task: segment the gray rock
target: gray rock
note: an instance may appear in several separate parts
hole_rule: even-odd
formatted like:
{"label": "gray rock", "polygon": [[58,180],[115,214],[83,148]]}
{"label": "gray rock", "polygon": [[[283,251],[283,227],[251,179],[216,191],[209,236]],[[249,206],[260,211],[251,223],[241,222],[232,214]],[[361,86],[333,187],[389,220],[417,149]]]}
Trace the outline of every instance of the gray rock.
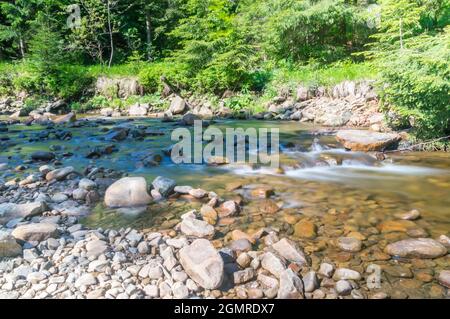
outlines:
{"label": "gray rock", "polygon": [[0,204],[0,223],[5,223],[13,219],[19,218],[23,218],[35,216],[41,214],[46,211],[47,211],[48,207],[46,203],[42,201],[33,202],[22,204],[8,203],[4,203]]}
{"label": "gray rock", "polygon": [[68,200],[68,196],[65,194],[61,193],[58,193],[54,194],[51,198],[51,200],[55,203],[61,203],[67,200]]}
{"label": "gray rock", "polygon": [[150,252],[150,248],[148,244],[146,243],[148,242],[142,241],[144,242],[140,242],[137,247],[139,253],[142,254],[148,254]]}
{"label": "gray rock", "polygon": [[439,283],[443,286],[450,289],[450,270],[442,270],[439,274],[438,279]]}
{"label": "gray rock", "polygon": [[96,189],[97,188],[97,184],[93,181],[89,179],[85,178],[84,178],[80,180],[78,185],[79,187],[79,188],[87,190],[87,191]]}
{"label": "gray rock", "polygon": [[186,107],[186,103],[184,99],[177,95],[173,100],[172,98],[171,104],[169,110],[173,115],[181,114],[184,113]]}
{"label": "gray rock", "polygon": [[148,104],[141,104],[138,103],[133,105],[128,109],[129,116],[146,116],[148,112],[149,106]]}
{"label": "gray rock", "polygon": [[190,186],[176,186],[175,185],[174,190],[176,193],[185,194],[189,194],[189,193],[193,188]]}
{"label": "gray rock", "polygon": [[176,183],[174,180],[160,176],[158,176],[152,183],[153,188],[159,192],[163,197],[166,197],[172,193],[176,185]]}
{"label": "gray rock", "polygon": [[255,277],[256,273],[254,269],[252,268],[246,268],[246,269],[239,271],[233,273],[233,276],[234,284],[238,285],[241,284],[245,283],[251,280]]}
{"label": "gray rock", "polygon": [[350,149],[353,151],[383,151],[387,149],[394,148],[396,147],[401,138],[398,134],[392,133],[380,133],[371,131],[361,130],[342,130],[337,133],[336,138],[339,142],[343,144],[345,148]]}
{"label": "gray rock", "polygon": [[16,242],[15,238],[7,233],[0,231],[0,258],[7,257],[14,257],[18,256],[22,254],[22,247]]}
{"label": "gray rock", "polygon": [[117,181],[107,188],[105,195],[105,204],[109,207],[130,207],[143,206],[148,204],[152,201],[147,191],[147,183],[144,177],[126,177]]}
{"label": "gray rock", "polygon": [[294,262],[300,265],[305,265],[308,263],[304,254],[295,243],[285,238],[284,238],[272,245],[272,248],[282,257],[291,262]]}
{"label": "gray rock", "polygon": [[181,125],[191,126],[195,124],[193,123],[198,120],[200,120],[200,118],[196,115],[190,112],[184,114],[180,122]]}
{"label": "gray rock", "polygon": [[301,279],[290,269],[286,269],[280,273],[280,280],[278,293],[277,298],[280,299],[304,299],[304,292],[303,283]]}
{"label": "gray rock", "polygon": [[54,170],[47,173],[45,178],[46,178],[47,181],[57,180],[59,181],[63,180],[70,174],[75,172],[74,168],[70,166],[68,167],[66,167]]}
{"label": "gray rock", "polygon": [[75,285],[75,286],[79,288],[83,286],[88,286],[95,285],[97,282],[97,280],[93,274],[87,273],[88,274],[84,274],[76,280]]}
{"label": "gray rock", "polygon": [[335,269],[334,265],[327,263],[322,263],[320,266],[318,273],[319,274],[325,277],[330,278],[332,277]]}
{"label": "gray rock", "polygon": [[106,242],[101,240],[91,240],[93,241],[89,241],[86,245],[87,255],[89,257],[95,258],[108,251],[110,249],[109,248]]}
{"label": "gray rock", "polygon": [[198,220],[193,218],[186,218],[182,220],[180,230],[181,228],[182,233],[188,236],[200,237],[201,238],[205,237],[210,238],[214,235],[215,231],[213,226],[206,222],[202,220]]}
{"label": "gray rock", "polygon": [[58,235],[58,231],[54,224],[48,223],[33,223],[19,226],[13,230],[11,234],[14,238],[25,241],[36,241],[38,242],[43,241],[51,237],[54,237]]}
{"label": "gray rock", "polygon": [[333,279],[338,281],[339,280],[353,280],[357,281],[361,279],[361,274],[358,272],[354,270],[345,268],[338,268],[335,272],[333,276]]}
{"label": "gray rock", "polygon": [[271,252],[267,252],[263,255],[261,263],[262,267],[278,278],[280,278],[281,274],[285,271],[286,267],[284,262],[278,257]]}
{"label": "gray rock", "polygon": [[243,252],[252,250],[252,246],[251,242],[247,239],[246,238],[242,238],[240,239],[234,240],[229,244],[229,248],[233,251],[238,252]]}
{"label": "gray rock", "polygon": [[221,257],[217,251],[208,240],[202,239],[197,239],[190,245],[182,248],[179,252],[180,262],[186,272],[197,284],[206,289],[217,289],[222,283],[224,276],[224,264]]}
{"label": "gray rock", "polygon": [[346,280],[339,280],[336,284],[335,288],[338,294],[343,296],[348,295],[351,293],[352,289],[352,287],[350,283]]}
{"label": "gray rock", "polygon": [[172,293],[174,298],[177,299],[184,299],[188,298],[189,294],[188,288],[181,282],[177,282],[173,284],[172,289]]}
{"label": "gray rock", "polygon": [[33,152],[31,155],[32,160],[37,161],[42,161],[47,162],[52,160],[55,158],[55,154],[51,152],[45,151],[35,151],[37,152]]}
{"label": "gray rock", "polygon": [[147,296],[153,298],[158,298],[159,296],[159,291],[158,286],[154,285],[148,285],[144,287],[144,291]]}
{"label": "gray rock", "polygon": [[304,276],[303,277],[304,291],[307,292],[312,292],[321,286],[320,285],[320,284],[315,271],[310,271]]}
{"label": "gray rock", "polygon": [[77,189],[76,189],[72,192],[72,196],[74,200],[83,200],[85,199],[88,192],[85,189],[79,188]]}

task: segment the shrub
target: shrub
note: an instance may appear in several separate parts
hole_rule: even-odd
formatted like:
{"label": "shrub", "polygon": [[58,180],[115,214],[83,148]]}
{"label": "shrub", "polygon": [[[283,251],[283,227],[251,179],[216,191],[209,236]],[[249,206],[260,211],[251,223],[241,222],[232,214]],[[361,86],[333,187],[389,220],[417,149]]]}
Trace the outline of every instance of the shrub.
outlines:
{"label": "shrub", "polygon": [[143,69],[138,75],[140,84],[144,87],[144,90],[148,93],[154,93],[158,92],[162,89],[161,76],[166,77],[172,84],[181,88],[186,87],[188,82],[187,78],[183,69],[183,65],[171,61],[165,60],[167,61],[158,62],[150,64]]}

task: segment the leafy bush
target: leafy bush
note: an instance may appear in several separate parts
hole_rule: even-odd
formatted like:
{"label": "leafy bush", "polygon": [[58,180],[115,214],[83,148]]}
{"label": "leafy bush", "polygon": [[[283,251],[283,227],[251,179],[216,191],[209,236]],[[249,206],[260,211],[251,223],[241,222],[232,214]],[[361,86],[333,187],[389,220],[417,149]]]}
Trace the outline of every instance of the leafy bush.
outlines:
{"label": "leafy bush", "polygon": [[95,96],[90,99],[84,106],[84,110],[94,110],[108,107],[110,102],[108,100],[106,97],[99,95],[100,96]]}
{"label": "leafy bush", "polygon": [[400,50],[384,59],[380,69],[381,75],[383,99],[387,105],[386,107],[395,111],[403,118],[409,121],[418,137],[425,138],[432,138],[450,133],[450,46],[450,26],[444,32],[434,37],[426,35],[414,38],[407,43],[407,49]]}
{"label": "leafy bush", "polygon": [[182,65],[178,63],[167,61],[152,63],[142,69],[138,76],[140,84],[142,85],[147,93],[154,93],[158,92],[162,89],[161,76],[165,77],[174,85],[180,87],[184,87],[187,85],[188,81],[185,75],[185,72]]}

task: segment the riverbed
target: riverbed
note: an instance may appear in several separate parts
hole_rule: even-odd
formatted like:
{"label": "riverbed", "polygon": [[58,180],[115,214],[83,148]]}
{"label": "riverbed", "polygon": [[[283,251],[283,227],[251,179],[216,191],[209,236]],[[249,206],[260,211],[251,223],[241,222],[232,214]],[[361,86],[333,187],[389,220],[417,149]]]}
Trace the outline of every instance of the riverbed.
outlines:
{"label": "riverbed", "polygon": [[[37,169],[38,164],[28,161],[31,153],[38,150],[53,150],[62,166],[72,166],[79,171],[90,165],[118,170],[132,176],[144,176],[149,182],[159,175],[172,178],[180,185],[188,185],[215,192],[225,199],[236,199],[244,204],[240,216],[226,219],[217,225],[218,233],[227,242],[232,231],[238,229],[251,234],[266,226],[295,241],[311,255],[313,268],[320,261],[327,260],[362,271],[372,262],[384,266],[389,285],[386,289],[401,297],[442,297],[445,293],[433,278],[438,271],[449,267],[448,256],[426,261],[391,259],[382,251],[388,242],[408,238],[427,237],[436,238],[450,233],[450,157],[447,153],[407,152],[389,153],[384,160],[377,159],[375,155],[345,150],[335,139],[333,130],[299,122],[219,120],[210,125],[223,129],[229,127],[280,128],[281,171],[258,165],[236,164],[213,167],[203,164],[174,164],[164,152],[174,144],[170,137],[172,130],[180,126],[175,122],[167,123],[153,119],[100,119],[85,119],[76,125],[60,128],[56,127],[13,125],[2,136],[3,143],[16,143],[1,149],[0,162],[7,162],[12,166],[25,165],[26,169],[18,173],[10,171],[0,173],[0,179],[7,180],[16,176],[22,176]],[[185,198],[151,204],[145,212],[130,214],[105,208],[101,202],[81,222],[92,228],[113,228],[132,227],[138,229],[160,230],[173,227],[187,210],[201,208],[201,202]],[[355,253],[343,252],[330,243],[340,236],[356,237],[364,243],[364,249]],[[110,129],[119,126],[126,126],[147,132],[143,135],[129,136],[121,141],[112,141],[105,138]],[[104,147],[114,145],[117,151],[94,158],[87,157],[94,147]],[[298,236],[296,226],[303,219],[311,223],[310,236]],[[161,154],[162,160],[154,165],[144,164],[142,160],[149,154]],[[251,194],[254,189],[270,189],[270,198],[254,198]],[[398,216],[413,210],[420,212],[420,219],[405,221]],[[267,214],[267,199],[280,208]],[[70,132],[70,137],[64,138],[64,132]],[[55,138],[57,130],[61,130],[59,137]],[[45,131],[52,133],[46,137]]]}

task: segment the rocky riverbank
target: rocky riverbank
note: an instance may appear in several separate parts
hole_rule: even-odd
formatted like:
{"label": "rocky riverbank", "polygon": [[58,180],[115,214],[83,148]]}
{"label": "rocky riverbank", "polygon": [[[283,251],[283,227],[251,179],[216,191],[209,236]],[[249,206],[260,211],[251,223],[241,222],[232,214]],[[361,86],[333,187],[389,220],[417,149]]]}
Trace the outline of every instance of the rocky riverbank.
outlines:
{"label": "rocky riverbank", "polygon": [[[296,90],[285,88],[280,89],[277,96],[263,106],[265,111],[255,114],[250,114],[244,109],[237,113],[225,106],[225,100],[233,96],[233,92],[226,92],[220,101],[215,105],[205,97],[198,97],[190,94],[186,97],[167,91],[165,100],[169,106],[167,110],[162,111],[157,107],[148,103],[136,103],[126,109],[107,107],[97,111],[101,115],[107,117],[121,117],[121,116],[162,118],[169,121],[178,116],[188,115],[194,117],[203,119],[224,118],[251,118],[269,120],[285,120],[305,122],[312,122],[321,126],[340,127],[344,126],[353,127],[369,127],[375,131],[385,131],[390,129],[384,124],[384,115],[378,110],[378,97],[373,86],[373,81],[346,81],[332,87],[310,87],[298,86]],[[57,119],[59,114],[63,114],[69,112],[67,103],[61,100],[51,101],[45,104],[29,113],[26,112],[23,97],[18,99],[9,97],[0,100],[0,114],[8,114],[13,121],[27,115],[26,123],[41,123]],[[142,94],[142,89],[135,79],[111,79],[99,78],[96,89],[97,94],[108,96],[107,93],[110,87],[114,87],[118,97],[124,99],[132,95]]]}
{"label": "rocky riverbank", "polygon": [[[249,188],[249,195],[253,200],[232,199],[224,200],[215,193],[186,186],[177,186],[175,181],[162,177],[155,178],[149,186],[143,177],[120,177],[121,173],[94,167],[78,172],[71,167],[55,169],[48,165],[42,165],[37,172],[25,178],[13,180],[1,186],[2,194],[0,240],[0,298],[219,298],[303,298],[326,299],[343,298],[401,298],[421,296],[417,289],[425,283],[430,289],[427,296],[441,298],[448,296],[450,281],[448,254],[450,239],[443,234],[436,240],[421,237],[428,235],[413,222],[421,217],[418,211],[406,212],[397,216],[396,220],[384,221],[376,226],[358,230],[350,226],[344,234],[335,236],[330,242],[316,239],[325,235],[314,220],[293,214],[284,214],[285,221],[293,226],[294,234],[288,235],[276,226],[265,226],[248,233],[238,229],[225,233],[223,227],[245,217],[245,208],[256,203],[258,214],[273,216],[282,209],[273,198],[273,188],[261,186]],[[147,205],[153,201],[177,201],[182,199],[201,203],[200,209],[187,211],[161,229],[90,229],[78,222],[99,202],[108,207],[119,209],[125,215],[147,210]],[[337,212],[330,211],[322,217],[326,228],[334,222]],[[226,186],[231,195],[243,186],[236,183]],[[319,254],[328,244],[338,251],[332,254]],[[33,157],[38,160],[52,161],[41,152]],[[392,242],[383,244],[380,234]],[[405,231],[411,238],[396,240],[404,237]],[[400,278],[391,283],[389,278]]]}

